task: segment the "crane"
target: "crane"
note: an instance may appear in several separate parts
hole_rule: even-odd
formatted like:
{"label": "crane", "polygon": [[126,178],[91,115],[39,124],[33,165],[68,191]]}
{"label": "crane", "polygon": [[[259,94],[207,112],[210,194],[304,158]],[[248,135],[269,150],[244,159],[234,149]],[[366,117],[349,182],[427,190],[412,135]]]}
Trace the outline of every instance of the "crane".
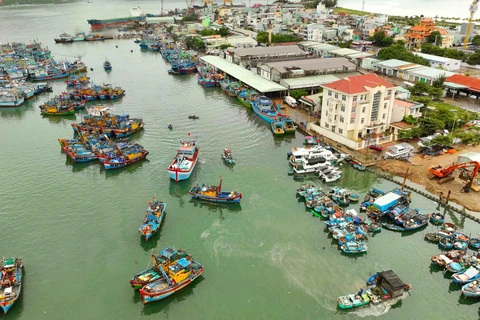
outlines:
{"label": "crane", "polygon": [[466,32],[464,41],[463,46],[464,49],[467,49],[471,32],[472,31],[474,16],[478,8],[478,0],[473,0],[473,2],[470,6],[469,10],[470,12],[470,16]]}

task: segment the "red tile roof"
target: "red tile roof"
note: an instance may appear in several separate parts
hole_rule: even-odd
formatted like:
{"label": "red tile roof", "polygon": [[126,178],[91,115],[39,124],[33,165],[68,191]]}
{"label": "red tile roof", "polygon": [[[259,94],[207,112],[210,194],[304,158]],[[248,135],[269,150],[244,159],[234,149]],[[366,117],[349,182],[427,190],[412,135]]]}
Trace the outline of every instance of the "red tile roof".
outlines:
{"label": "red tile roof", "polygon": [[373,74],[368,74],[348,77],[328,84],[324,84],[323,87],[335,90],[343,93],[350,94],[366,93],[368,91],[367,88],[373,88],[382,85],[388,88],[392,88],[396,86],[382,79],[375,74],[371,73]]}
{"label": "red tile roof", "polygon": [[475,91],[480,92],[480,80],[479,78],[471,77],[459,74],[455,74],[445,79],[445,82],[450,82],[466,86]]}
{"label": "red tile roof", "polygon": [[394,101],[394,105],[400,106],[402,107],[409,108],[417,105],[419,103],[415,103],[403,100],[395,99]]}

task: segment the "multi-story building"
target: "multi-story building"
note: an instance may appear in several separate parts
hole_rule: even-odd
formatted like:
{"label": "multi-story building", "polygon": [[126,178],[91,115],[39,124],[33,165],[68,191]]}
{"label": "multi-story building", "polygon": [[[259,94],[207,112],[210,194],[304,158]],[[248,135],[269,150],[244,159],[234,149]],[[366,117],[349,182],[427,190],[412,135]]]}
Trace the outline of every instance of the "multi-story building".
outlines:
{"label": "multi-story building", "polygon": [[443,48],[449,48],[453,46],[454,39],[454,35],[449,33],[444,29],[435,26],[435,22],[430,18],[423,18],[420,23],[420,24],[413,27],[408,30],[407,34],[404,36],[406,44],[410,47],[420,47],[422,44],[427,42],[429,37],[433,31],[438,31],[441,36],[441,43],[440,41],[436,44]]}
{"label": "multi-story building", "polygon": [[320,126],[316,128],[321,134],[331,139],[344,144],[354,149],[360,149],[365,147],[365,139],[377,138],[377,142],[390,125],[395,97],[395,86],[392,84],[380,78],[375,74],[365,74],[367,75],[352,76],[327,84],[322,85],[323,89],[322,110],[321,115]]}

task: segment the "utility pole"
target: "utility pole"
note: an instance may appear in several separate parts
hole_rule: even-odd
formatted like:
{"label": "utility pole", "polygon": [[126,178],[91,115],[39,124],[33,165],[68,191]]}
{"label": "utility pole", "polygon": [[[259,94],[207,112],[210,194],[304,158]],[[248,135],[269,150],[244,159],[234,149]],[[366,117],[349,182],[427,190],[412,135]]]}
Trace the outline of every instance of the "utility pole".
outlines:
{"label": "utility pole", "polygon": [[363,0],[362,7],[362,11],[364,11],[365,4],[365,0]]}
{"label": "utility pole", "polygon": [[163,6],[164,2],[165,1],[161,0],[161,15],[163,15],[163,11],[164,7]]}

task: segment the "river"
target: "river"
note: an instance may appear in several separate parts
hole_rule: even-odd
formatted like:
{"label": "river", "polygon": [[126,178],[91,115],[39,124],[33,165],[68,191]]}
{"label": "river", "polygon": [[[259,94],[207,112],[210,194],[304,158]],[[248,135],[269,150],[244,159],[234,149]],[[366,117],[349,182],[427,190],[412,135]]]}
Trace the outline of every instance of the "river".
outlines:
{"label": "river", "polygon": [[[192,319],[354,319],[376,315],[378,319],[473,319],[478,317],[478,301],[462,299],[458,286],[453,286],[443,273],[430,269],[430,257],[440,252],[436,246],[423,241],[423,231],[405,235],[384,230],[369,241],[369,253],[359,257],[342,255],[318,218],[313,218],[296,199],[295,190],[300,184],[287,175],[288,166],[286,154],[291,148],[302,144],[303,136],[274,138],[268,126],[254,114],[216,88],[206,90],[197,84],[195,77],[177,77],[166,74],[169,67],[158,53],[144,52],[131,40],[114,40],[97,43],[54,44],[53,38],[63,32],[87,31],[86,19],[125,16],[132,5],[139,5],[147,12],[158,12],[158,2],[116,2],[18,6],[0,8],[0,41],[25,41],[37,39],[47,45],[58,58],[80,56],[93,70],[87,73],[95,83],[110,83],[124,87],[127,95],[113,106],[115,112],[145,118],[145,130],[132,137],[150,151],[148,160],[119,171],[105,173],[98,163],[72,165],[60,151],[57,138],[72,136],[71,119],[41,118],[38,106],[49,97],[45,94],[17,109],[0,109],[0,195],[0,256],[21,256],[26,271],[24,292],[5,319],[145,319],[149,318]],[[206,267],[203,275],[187,288],[165,300],[144,306],[129,285],[129,279],[148,265],[150,255],[168,246],[186,249]],[[411,295],[386,313],[380,310],[368,309],[345,313],[337,310],[335,301],[339,295],[355,292],[373,272],[392,269],[413,288]],[[177,184],[168,179],[166,168],[174,156],[178,141],[189,134],[198,138],[201,147],[200,162],[190,180]],[[241,207],[217,206],[192,202],[186,191],[195,183],[215,184],[223,176],[224,188],[244,192]],[[137,230],[143,219],[147,202],[154,194],[167,203],[167,214],[160,233],[146,243],[141,240]],[[371,186],[387,190],[396,186],[371,174],[346,168],[339,185],[351,188],[362,198]],[[478,234],[480,227],[473,222],[449,213],[448,219],[463,225],[467,233]],[[429,212],[435,210],[435,203],[416,194],[412,206]],[[231,148],[238,164],[231,169],[223,164],[220,155],[225,147]],[[101,66],[107,56],[114,69],[106,75]],[[54,94],[66,90],[62,80],[53,83]],[[195,121],[186,118],[193,112],[201,117]],[[173,132],[167,129],[168,122],[174,124]]]}

